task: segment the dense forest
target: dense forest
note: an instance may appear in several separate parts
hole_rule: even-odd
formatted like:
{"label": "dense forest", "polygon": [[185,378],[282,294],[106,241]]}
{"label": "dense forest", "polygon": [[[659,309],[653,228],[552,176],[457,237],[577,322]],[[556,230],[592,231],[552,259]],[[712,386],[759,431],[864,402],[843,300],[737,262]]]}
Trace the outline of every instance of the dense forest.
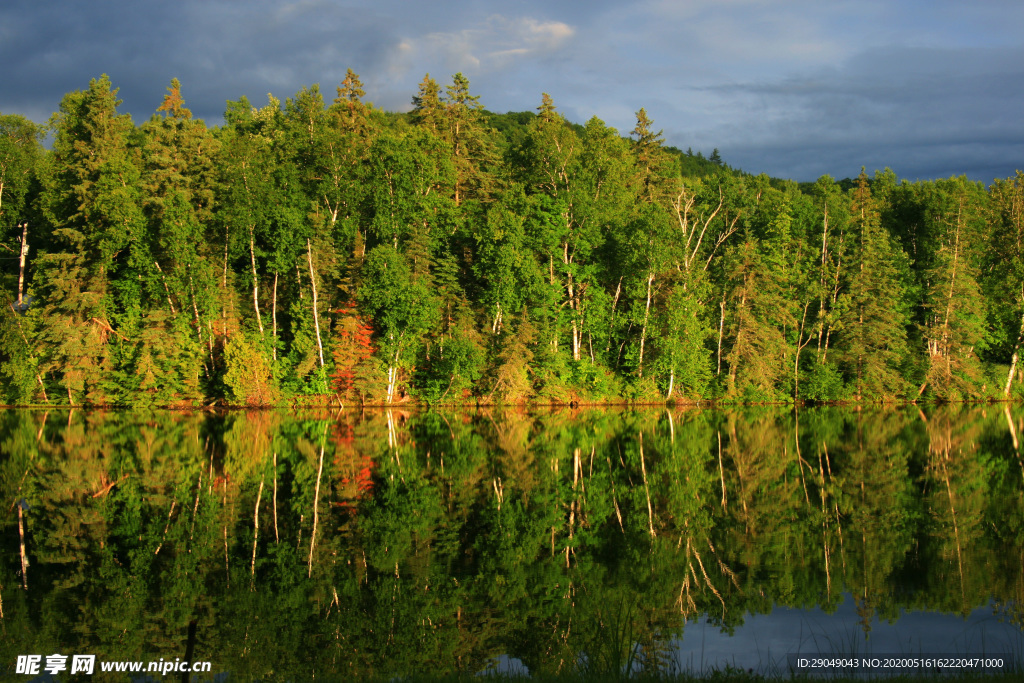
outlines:
{"label": "dense forest", "polygon": [[743,173],[724,164],[717,150],[708,157],[668,147],[643,108],[628,136],[593,118],[583,125],[566,121],[546,93],[535,112],[494,114],[484,109],[460,73],[446,87],[425,76],[407,114],[384,112],[365,102],[360,78],[350,70],[329,104],[317,85],[257,108],[244,99],[228,102],[221,127],[192,118],[176,79],[155,114],[140,126],[118,111],[117,91],[105,75],[66,97],[45,128],[16,115],[0,116],[0,226],[4,226],[0,326],[0,400],[8,404],[265,405],[296,403],[479,403],[636,401],[849,401],[999,399],[1021,393],[1015,369],[1024,326],[1024,173],[985,185],[960,177],[923,182],[900,181],[889,169],[838,182],[827,176],[806,184]]}

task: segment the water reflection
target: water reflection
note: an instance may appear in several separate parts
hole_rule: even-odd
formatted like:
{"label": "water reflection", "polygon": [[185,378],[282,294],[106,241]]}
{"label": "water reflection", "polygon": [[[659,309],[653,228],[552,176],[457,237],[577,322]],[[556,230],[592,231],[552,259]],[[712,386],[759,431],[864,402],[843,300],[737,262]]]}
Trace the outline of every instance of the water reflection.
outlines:
{"label": "water reflection", "polygon": [[686,625],[683,636],[675,642],[674,663],[677,669],[698,673],[727,667],[788,676],[791,671],[791,656],[815,657],[837,657],[842,656],[911,658],[925,655],[1005,657],[1008,662],[1021,652],[1024,636],[1018,626],[1001,619],[991,605],[972,610],[967,616],[921,611],[902,611],[897,619],[889,621],[873,617],[866,632],[855,601],[848,594],[833,613],[827,613],[818,608],[806,609],[778,608],[770,614],[749,616],[731,635],[704,620]]}
{"label": "water reflection", "polygon": [[194,656],[242,677],[306,677],[334,672],[387,677],[415,672],[480,671],[497,658],[547,673],[577,666],[616,672],[629,665],[675,667],[692,642],[695,619],[741,639],[765,614],[814,609],[877,640],[889,622],[907,623],[906,612],[971,616],[990,605],[1014,630],[1021,627],[1024,469],[1018,441],[1020,410],[942,406],[874,409],[649,410],[283,413],[279,412],[179,413],[12,411],[0,412],[0,482],[4,513],[0,518],[0,662],[14,662],[18,654],[62,652],[141,660],[183,656],[194,623]]}

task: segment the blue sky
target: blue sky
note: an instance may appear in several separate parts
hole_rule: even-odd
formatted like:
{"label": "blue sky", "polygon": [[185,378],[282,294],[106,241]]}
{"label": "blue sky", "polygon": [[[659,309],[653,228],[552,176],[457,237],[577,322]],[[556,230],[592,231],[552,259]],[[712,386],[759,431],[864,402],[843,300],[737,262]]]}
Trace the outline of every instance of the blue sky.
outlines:
{"label": "blue sky", "polygon": [[0,9],[0,111],[45,121],[66,92],[87,87],[89,79],[107,72],[137,123],[148,117],[160,103],[171,77],[180,78],[188,107],[212,125],[220,122],[225,100],[244,96],[261,105],[269,92],[282,99],[315,82],[330,96],[350,66],[363,78],[368,99],[383,109],[406,110],[425,72],[443,84],[461,70],[488,109],[499,112],[534,109],[547,91],[565,116],[581,123],[595,115],[624,133],[633,128],[635,111],[644,106],[671,145],[709,152],[717,146],[726,162],[750,171],[809,181],[825,173],[840,178],[886,167],[911,180],[963,174],[986,183],[1024,168],[1024,4],[1017,0],[887,0],[883,1],[655,0],[632,2],[540,0],[418,3],[383,0],[374,3],[325,0],[184,0],[165,2],[7,0]]}

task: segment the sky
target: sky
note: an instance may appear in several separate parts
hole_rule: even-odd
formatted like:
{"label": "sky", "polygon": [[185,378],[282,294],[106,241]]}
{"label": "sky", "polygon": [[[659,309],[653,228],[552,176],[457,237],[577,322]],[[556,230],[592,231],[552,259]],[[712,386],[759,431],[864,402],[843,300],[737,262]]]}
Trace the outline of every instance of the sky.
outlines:
{"label": "sky", "polygon": [[91,79],[107,73],[137,124],[158,108],[172,77],[180,80],[187,107],[210,125],[220,125],[226,101],[246,96],[259,107],[270,92],[282,100],[317,82],[330,100],[349,67],[361,76],[369,101],[385,110],[406,111],[426,72],[443,85],[461,71],[486,109],[497,112],[535,110],[546,91],[565,118],[582,123],[595,116],[626,134],[635,126],[635,112],[643,106],[670,145],[710,154],[716,147],[727,164],[751,172],[809,182],[827,174],[839,179],[888,167],[909,181],[961,175],[987,183],[1024,169],[1024,7],[1020,0],[645,0],[637,2],[602,0],[458,0],[447,2],[296,0],[90,0],[5,0],[0,7],[0,112],[46,122],[67,92],[87,88]]}

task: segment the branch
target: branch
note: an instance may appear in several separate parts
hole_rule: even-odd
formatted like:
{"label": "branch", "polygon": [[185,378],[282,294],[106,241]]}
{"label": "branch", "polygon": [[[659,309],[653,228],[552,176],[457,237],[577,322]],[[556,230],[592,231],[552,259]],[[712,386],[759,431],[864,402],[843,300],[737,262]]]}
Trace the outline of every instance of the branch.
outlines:
{"label": "branch", "polygon": [[131,475],[126,475],[118,480],[109,484],[98,492],[93,494],[92,498],[97,498],[106,495],[112,488],[121,483],[125,481]]}

